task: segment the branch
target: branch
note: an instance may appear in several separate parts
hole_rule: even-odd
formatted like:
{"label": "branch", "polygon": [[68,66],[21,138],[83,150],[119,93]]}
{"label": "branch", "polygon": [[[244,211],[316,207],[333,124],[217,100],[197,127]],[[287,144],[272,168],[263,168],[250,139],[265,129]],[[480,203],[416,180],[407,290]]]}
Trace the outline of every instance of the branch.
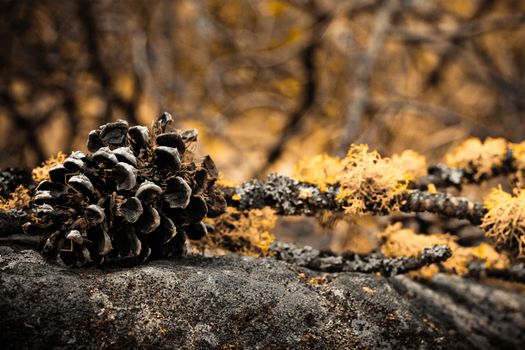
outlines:
{"label": "branch", "polygon": [[486,268],[483,264],[475,263],[471,263],[469,267],[468,275],[474,277],[478,278],[485,277],[495,278],[507,281],[525,283],[525,263],[519,263],[511,266],[506,269],[500,269]]}
{"label": "branch", "polygon": [[352,254],[336,255],[332,253],[320,251],[308,246],[300,248],[294,246],[286,243],[274,242],[268,252],[274,253],[277,259],[285,261],[294,265],[308,268],[315,271],[332,272],[342,272],[379,273],[384,276],[392,276],[416,270],[428,265],[445,261],[453,254],[448,246],[444,245],[439,245],[423,249],[416,257],[386,258],[380,254],[374,254],[363,256],[356,254]]}
{"label": "branch", "polygon": [[[316,185],[304,182],[300,182],[287,176],[276,174],[271,174],[266,181],[252,180],[244,183],[237,187],[223,187],[228,205],[244,210],[259,209],[266,207],[271,207],[280,215],[314,215],[320,211],[327,210],[334,212],[343,212],[348,203],[338,200],[339,186],[335,185],[330,186],[327,191],[321,191]],[[394,200],[399,203],[401,212],[430,212],[452,218],[467,219],[473,224],[478,225],[486,211],[481,203],[472,202],[462,197],[455,197],[445,193],[433,193],[417,190],[409,190]],[[371,200],[366,203],[367,211],[378,214],[387,214],[375,210],[377,204]]]}
{"label": "branch", "polygon": [[492,168],[490,173],[479,174],[475,169],[469,168],[457,168],[449,167],[444,164],[438,164],[428,167],[428,175],[420,178],[414,183],[415,188],[426,189],[429,184],[434,184],[437,188],[454,187],[461,189],[463,184],[479,184],[491,178],[502,175],[507,175],[515,173],[517,170],[514,164],[514,159],[511,154],[501,166],[495,166]]}

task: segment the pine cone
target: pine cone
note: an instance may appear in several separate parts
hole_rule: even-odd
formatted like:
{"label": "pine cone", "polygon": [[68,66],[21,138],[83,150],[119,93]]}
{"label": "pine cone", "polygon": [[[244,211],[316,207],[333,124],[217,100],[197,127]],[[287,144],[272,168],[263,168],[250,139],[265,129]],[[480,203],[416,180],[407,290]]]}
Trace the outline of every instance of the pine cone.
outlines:
{"label": "pine cone", "polygon": [[129,127],[126,121],[120,120],[106,124],[89,133],[87,145],[91,154],[73,152],[66,160],[49,171],[50,180],[41,182],[37,187],[34,197],[36,221],[25,224],[26,233],[42,235],[41,254],[49,259],[59,256],[66,265],[77,266],[115,262],[141,262],[151,259],[184,254],[186,238],[197,240],[206,235],[207,229],[202,220],[206,217],[216,217],[225,211],[226,203],[221,192],[214,187],[218,175],[216,167],[209,155],[196,165],[192,154],[187,148],[197,140],[197,132],[193,130],[181,132],[171,127],[172,119],[170,113],[163,113],[150,129],[143,126]]}

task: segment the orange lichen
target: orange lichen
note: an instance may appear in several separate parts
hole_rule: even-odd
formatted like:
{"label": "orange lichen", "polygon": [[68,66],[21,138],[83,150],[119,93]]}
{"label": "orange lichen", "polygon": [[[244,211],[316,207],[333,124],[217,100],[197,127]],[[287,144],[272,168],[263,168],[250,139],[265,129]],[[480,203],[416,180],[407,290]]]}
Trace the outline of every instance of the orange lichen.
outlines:
{"label": "orange lichen", "polygon": [[0,210],[6,212],[12,209],[20,209],[28,207],[30,204],[31,198],[29,194],[29,190],[22,185],[19,185],[15,190],[15,191],[10,194],[9,198],[5,199],[0,196]]}
{"label": "orange lichen", "polygon": [[523,256],[525,252],[525,191],[516,188],[513,195],[504,191],[499,187],[492,190],[483,203],[488,211],[487,211],[482,220],[481,228],[485,231],[486,235],[492,239],[497,246],[508,248],[517,248],[519,256]]}
{"label": "orange lichen", "polygon": [[406,150],[399,154],[395,154],[391,157],[393,165],[403,168],[413,178],[418,178],[427,175],[427,165],[426,158],[422,155],[412,150]]}
{"label": "orange lichen", "polygon": [[337,177],[338,182],[341,186],[341,191],[338,196],[338,200],[345,201],[346,205],[345,212],[352,215],[365,213],[367,210],[367,203],[373,203],[374,209],[379,212],[396,210],[398,206],[396,197],[405,191],[411,176],[403,167],[396,166],[389,158],[382,158],[377,151],[368,152],[368,145],[352,145],[343,161],[343,170]]}
{"label": "orange lichen", "polygon": [[55,156],[53,156],[47,160],[38,167],[34,168],[32,171],[32,176],[34,181],[38,183],[44,180],[49,180],[49,169],[58,164],[62,164],[68,156],[62,152],[58,152]]}
{"label": "orange lichen", "polygon": [[491,174],[494,167],[502,166],[508,150],[509,146],[508,142],[504,139],[500,138],[488,138],[483,142],[476,138],[469,138],[456,148],[445,156],[445,163],[452,167],[458,167],[472,169],[475,173],[475,178],[478,179],[487,174]]}
{"label": "orange lichen", "polygon": [[339,175],[343,169],[342,161],[338,158],[322,154],[309,159],[300,161],[296,164],[292,174],[293,177],[302,182],[308,182],[316,185],[323,191],[327,190],[328,186],[337,183]]}
{"label": "orange lichen", "polygon": [[214,225],[215,231],[209,234],[201,241],[195,242],[196,246],[202,249],[207,249],[216,253],[227,252],[236,252],[244,255],[257,256],[264,256],[268,254],[270,244],[274,241],[275,237],[273,233],[277,217],[272,210],[267,208],[259,210],[253,210],[244,212],[231,207],[227,209],[226,213],[215,219],[208,219],[210,224]]}
{"label": "orange lichen", "polygon": [[[489,244],[483,243],[475,247],[462,247],[456,242],[457,237],[446,234],[418,234],[410,229],[402,228],[401,223],[387,227],[386,230],[379,234],[381,241],[381,250],[385,256],[392,257],[415,256],[424,248],[436,245],[446,245],[450,247],[453,253],[451,257],[446,261],[442,263],[444,270],[450,273],[461,275],[465,274],[468,270],[468,264],[474,261],[484,262],[486,267],[491,268],[503,269],[509,267],[509,260],[507,256],[499,253]],[[425,278],[430,278],[439,271],[438,265],[430,265],[425,267],[412,275]]]}

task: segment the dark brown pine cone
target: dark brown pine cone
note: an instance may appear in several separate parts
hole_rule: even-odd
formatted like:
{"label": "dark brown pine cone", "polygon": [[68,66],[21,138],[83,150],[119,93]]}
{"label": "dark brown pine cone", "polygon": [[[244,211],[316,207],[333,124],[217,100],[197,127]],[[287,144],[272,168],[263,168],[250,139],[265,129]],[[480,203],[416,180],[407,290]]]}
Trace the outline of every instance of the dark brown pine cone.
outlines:
{"label": "dark brown pine cone", "polygon": [[37,187],[33,200],[35,204],[35,220],[23,226],[27,233],[42,235],[41,254],[48,258],[55,258],[59,255],[64,263],[73,266],[119,262],[141,262],[151,259],[183,254],[186,238],[197,240],[206,235],[207,230],[202,220],[206,217],[216,217],[225,211],[226,203],[221,193],[214,186],[218,174],[212,159],[208,156],[198,163],[194,162],[192,153],[186,149],[198,138],[195,129],[182,132],[171,127],[172,119],[170,113],[163,113],[150,129],[143,126],[129,127],[126,121],[120,120],[106,124],[90,132],[87,145],[91,153],[73,152],[63,163],[52,168],[49,173],[51,180],[41,182]]}

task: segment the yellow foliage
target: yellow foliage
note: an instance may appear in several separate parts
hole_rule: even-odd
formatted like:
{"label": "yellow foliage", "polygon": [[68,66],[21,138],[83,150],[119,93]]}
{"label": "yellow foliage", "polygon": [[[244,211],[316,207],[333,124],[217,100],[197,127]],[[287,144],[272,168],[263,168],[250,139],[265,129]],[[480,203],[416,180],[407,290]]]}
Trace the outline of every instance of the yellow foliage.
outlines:
{"label": "yellow foliage", "polygon": [[480,226],[485,232],[498,246],[513,247],[517,246],[519,255],[524,255],[525,251],[525,191],[517,189],[514,191],[514,195],[507,193],[499,187],[492,190],[490,194],[485,198],[484,205],[488,211],[483,218]]}
{"label": "yellow foliage", "polygon": [[295,165],[292,176],[298,180],[304,182],[308,182],[317,185],[321,190],[326,191],[329,185],[338,183],[338,178],[343,169],[342,161],[338,158],[329,156],[325,154],[321,154],[309,159],[300,161]]}
{"label": "yellow foliage", "polygon": [[206,248],[215,252],[228,251],[253,256],[263,256],[267,255],[270,244],[274,241],[275,237],[272,232],[275,226],[277,217],[271,209],[266,208],[259,210],[253,210],[244,212],[228,207],[226,213],[217,218],[207,220],[214,226],[215,230],[200,241],[195,242],[196,246],[202,248]]}
{"label": "yellow foliage", "polygon": [[476,138],[469,138],[451,152],[445,156],[445,163],[450,166],[453,167],[469,168],[475,171],[475,178],[478,179],[485,174],[491,174],[493,167],[497,167],[502,165],[509,147],[507,141],[501,138],[488,138],[483,142]]}
{"label": "yellow foliage", "polygon": [[53,156],[44,162],[41,166],[37,167],[32,170],[32,176],[35,182],[40,182],[44,180],[49,180],[49,170],[53,167],[58,164],[62,164],[68,156],[62,152],[58,152],[55,156]]}
{"label": "yellow foliage", "polygon": [[343,166],[343,171],[336,177],[341,186],[341,192],[338,196],[339,200],[345,201],[349,204],[345,209],[346,214],[361,214],[365,212],[367,208],[365,203],[369,202],[375,205],[374,210],[378,212],[396,210],[398,206],[396,197],[406,190],[408,183],[411,178],[410,174],[402,167],[397,166],[388,158],[382,158],[377,151],[368,152],[368,145],[352,145],[342,162]]}
{"label": "yellow foliage", "polygon": [[[444,268],[447,272],[462,275],[468,271],[468,264],[474,261],[484,262],[487,268],[492,268],[503,269],[508,267],[510,263],[508,257],[499,253],[489,244],[483,243],[476,247],[462,247],[456,241],[456,237],[446,234],[418,234],[410,229],[402,228],[401,224],[397,223],[386,228],[379,236],[382,242],[381,249],[385,256],[392,257],[397,257],[416,256],[423,248],[438,245],[446,245],[450,247],[453,253],[451,257],[442,264]],[[422,268],[414,274],[419,277],[430,278],[439,271],[437,265],[431,265]]]}
{"label": "yellow foliage", "polygon": [[426,158],[422,155],[414,151],[409,149],[404,151],[400,154],[394,154],[392,157],[392,163],[396,166],[403,168],[413,178],[418,178],[427,175],[427,165]]}
{"label": "yellow foliage", "polygon": [[15,190],[15,191],[10,194],[9,198],[5,199],[0,196],[0,210],[6,212],[12,209],[21,209],[29,206],[30,204],[31,198],[29,194],[29,190],[22,185],[19,185]]}

